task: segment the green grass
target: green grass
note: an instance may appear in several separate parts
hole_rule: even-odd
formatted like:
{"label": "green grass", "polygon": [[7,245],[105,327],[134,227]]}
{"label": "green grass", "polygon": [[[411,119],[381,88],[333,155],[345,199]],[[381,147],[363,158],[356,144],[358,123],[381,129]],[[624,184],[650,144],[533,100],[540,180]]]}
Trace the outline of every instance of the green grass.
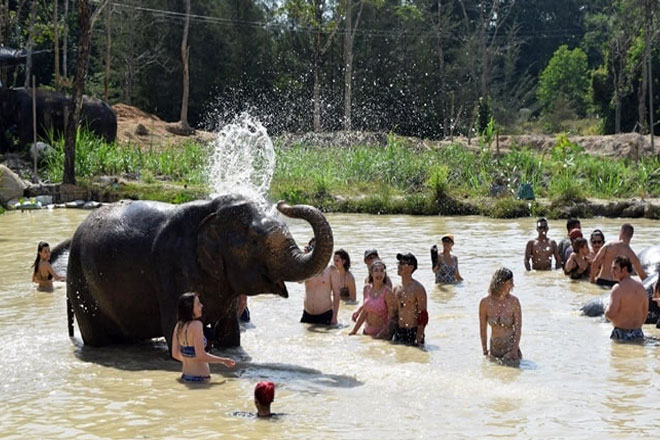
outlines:
{"label": "green grass", "polygon": [[[516,201],[512,196],[522,183],[529,182],[537,198],[550,198],[554,207],[582,201],[586,198],[623,198],[660,196],[660,160],[655,157],[635,161],[590,156],[564,136],[559,136],[555,146],[549,153],[539,153],[521,145],[498,157],[484,142],[478,151],[468,150],[458,144],[436,149],[416,149],[404,139],[390,135],[386,146],[379,147],[358,145],[349,147],[323,148],[301,145],[288,147],[276,146],[276,165],[269,196],[273,200],[283,199],[293,204],[311,204],[325,211],[420,214],[437,215],[477,213],[506,218],[523,215],[535,215],[542,209],[540,204]],[[205,171],[211,152],[206,146],[191,142],[175,148],[143,151],[136,146],[108,144],[81,130],[78,134],[76,157],[76,172],[78,180],[89,184],[99,175],[127,176],[139,182],[116,190],[126,197],[181,202],[205,196],[209,192]],[[53,183],[61,180],[64,160],[63,141],[52,142],[56,151],[44,160],[41,175]],[[491,184],[496,181],[506,186],[508,196],[495,200],[489,198]]]}

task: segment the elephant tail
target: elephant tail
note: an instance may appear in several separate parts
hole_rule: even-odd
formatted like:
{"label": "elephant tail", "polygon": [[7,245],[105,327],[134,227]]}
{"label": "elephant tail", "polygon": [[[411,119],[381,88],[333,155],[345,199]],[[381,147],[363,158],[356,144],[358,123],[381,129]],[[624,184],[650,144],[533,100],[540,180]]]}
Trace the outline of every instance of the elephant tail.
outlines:
{"label": "elephant tail", "polygon": [[[56,272],[61,273],[66,273],[68,265],[69,252],[71,244],[71,239],[66,239],[54,247],[51,252],[51,264]],[[70,300],[67,295],[66,305],[67,309],[67,318],[68,332],[70,337],[73,337],[74,333],[74,326],[73,322],[74,316],[73,307]]]}

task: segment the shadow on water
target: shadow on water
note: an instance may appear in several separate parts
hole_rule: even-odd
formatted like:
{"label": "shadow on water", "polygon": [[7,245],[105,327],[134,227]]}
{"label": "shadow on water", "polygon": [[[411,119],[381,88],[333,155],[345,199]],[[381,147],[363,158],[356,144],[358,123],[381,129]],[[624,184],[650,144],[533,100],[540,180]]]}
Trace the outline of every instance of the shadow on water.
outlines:
{"label": "shadow on water", "polygon": [[[73,342],[76,347],[75,356],[82,361],[101,365],[106,367],[129,371],[169,371],[175,373],[181,372],[181,364],[170,358],[167,346],[164,341],[151,341],[139,343],[132,345],[117,345],[105,347],[92,347],[84,346],[81,341],[74,338]],[[212,350],[218,354],[236,359],[236,368],[229,370],[222,366],[211,365],[212,373],[228,378],[244,377],[271,378],[286,377],[287,380],[298,380],[328,387],[349,388],[361,386],[362,382],[351,376],[344,375],[328,374],[316,369],[309,368],[294,364],[276,363],[250,363],[251,357],[240,347],[220,351]],[[192,388],[202,388],[223,383],[224,382],[200,383],[184,383]]]}

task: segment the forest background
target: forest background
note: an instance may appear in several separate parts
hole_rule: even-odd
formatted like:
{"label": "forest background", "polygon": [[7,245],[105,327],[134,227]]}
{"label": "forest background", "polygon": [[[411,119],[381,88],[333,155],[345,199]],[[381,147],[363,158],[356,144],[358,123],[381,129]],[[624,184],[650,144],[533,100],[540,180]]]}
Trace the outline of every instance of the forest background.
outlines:
{"label": "forest background", "polygon": [[[653,79],[653,117],[658,120],[660,53],[657,46],[660,28],[658,0],[276,0],[247,0],[189,1],[191,10],[188,17],[185,0],[110,0],[93,27],[89,70],[85,90],[87,94],[133,105],[169,121],[179,120],[183,92],[181,46],[187,15],[189,20],[188,50],[190,83],[188,117],[192,126],[210,129],[247,110],[273,133],[341,130],[392,131],[399,134],[435,139],[481,133],[491,114],[502,131],[513,133],[529,130],[556,132],[566,129],[565,122],[587,118],[582,134],[605,134],[634,131],[649,133],[649,70]],[[38,84],[66,91],[71,85],[79,38],[76,0],[0,0],[0,45],[48,51],[35,56],[31,67]],[[1,80],[9,86],[24,84],[24,70],[1,71]],[[92,9],[102,3],[91,1]]]}

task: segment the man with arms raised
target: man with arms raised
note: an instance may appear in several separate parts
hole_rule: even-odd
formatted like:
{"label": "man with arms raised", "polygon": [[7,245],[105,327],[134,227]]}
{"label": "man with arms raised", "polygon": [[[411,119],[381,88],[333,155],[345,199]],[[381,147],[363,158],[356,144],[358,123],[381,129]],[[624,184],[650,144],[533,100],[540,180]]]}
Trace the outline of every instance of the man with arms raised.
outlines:
{"label": "man with arms raised", "polygon": [[618,241],[612,241],[605,244],[595,256],[591,266],[590,281],[599,285],[612,286],[617,282],[614,278],[611,269],[614,259],[618,256],[624,256],[628,258],[641,280],[645,279],[647,275],[643,269],[639,260],[631,248],[630,244],[634,231],[633,225],[626,223],[621,226]]}
{"label": "man with arms raised", "polygon": [[427,294],[422,284],[412,278],[412,274],[417,268],[417,259],[412,253],[395,255],[398,261],[398,274],[401,278],[401,285],[396,286],[390,296],[386,298],[388,309],[389,318],[394,328],[393,340],[408,345],[422,345],[424,341],[424,330],[428,322],[427,301]]}
{"label": "man with arms raised", "polygon": [[[538,235],[536,239],[529,240],[526,246],[524,261],[526,270],[552,270],[552,258],[555,257],[555,267],[558,269],[561,265],[561,260],[556,242],[547,237],[548,223],[544,217],[537,220],[536,227]],[[530,265],[530,258],[531,260],[531,268]]]}
{"label": "man with arms raised", "polygon": [[631,278],[632,266],[631,262],[626,256],[616,256],[611,266],[611,274],[618,283],[612,289],[609,304],[605,312],[606,318],[610,320],[614,328],[609,338],[622,341],[642,341],[644,337],[641,327],[645,323],[648,312],[648,296],[645,289],[641,283]]}
{"label": "man with arms raised", "polygon": [[[305,288],[304,309],[300,322],[305,323],[329,325],[336,325],[340,300],[339,282],[335,266],[328,266],[321,273],[304,281]],[[314,239],[312,239],[303,251],[310,252],[314,249]]]}

